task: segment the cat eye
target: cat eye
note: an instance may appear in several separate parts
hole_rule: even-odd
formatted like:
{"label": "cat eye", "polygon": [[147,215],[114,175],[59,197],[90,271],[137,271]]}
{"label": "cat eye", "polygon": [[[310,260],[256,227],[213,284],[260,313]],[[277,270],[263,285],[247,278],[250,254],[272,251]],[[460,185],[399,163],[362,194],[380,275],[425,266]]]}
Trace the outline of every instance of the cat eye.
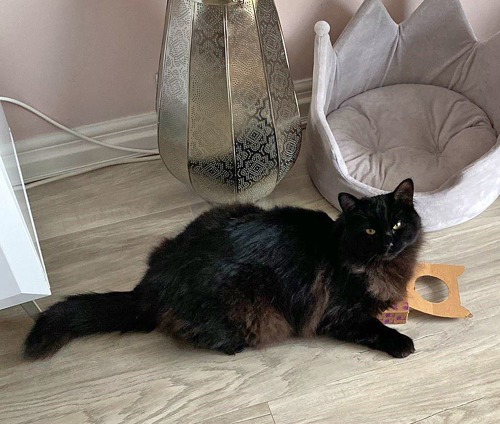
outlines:
{"label": "cat eye", "polygon": [[402,225],[401,221],[399,221],[393,226],[393,230],[398,230]]}
{"label": "cat eye", "polygon": [[373,235],[377,232],[373,229],[369,228],[365,230],[368,235]]}

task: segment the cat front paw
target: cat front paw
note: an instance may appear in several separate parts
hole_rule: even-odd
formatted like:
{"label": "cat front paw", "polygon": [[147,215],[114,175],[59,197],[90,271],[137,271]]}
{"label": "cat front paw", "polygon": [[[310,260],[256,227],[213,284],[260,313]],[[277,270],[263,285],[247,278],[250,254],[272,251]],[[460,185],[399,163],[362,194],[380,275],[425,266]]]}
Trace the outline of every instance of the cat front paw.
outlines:
{"label": "cat front paw", "polygon": [[413,341],[411,338],[396,331],[389,337],[385,338],[385,339],[380,349],[384,351],[395,358],[404,358],[415,352],[415,349]]}

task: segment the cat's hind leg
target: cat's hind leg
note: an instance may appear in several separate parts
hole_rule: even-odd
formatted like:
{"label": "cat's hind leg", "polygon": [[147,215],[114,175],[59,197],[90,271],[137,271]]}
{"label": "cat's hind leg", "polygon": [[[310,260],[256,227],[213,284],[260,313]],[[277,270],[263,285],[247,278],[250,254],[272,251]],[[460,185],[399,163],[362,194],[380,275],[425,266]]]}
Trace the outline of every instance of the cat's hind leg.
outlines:
{"label": "cat's hind leg", "polygon": [[179,319],[173,311],[168,311],[162,315],[158,327],[162,331],[176,339],[187,342],[198,348],[214,350],[230,355],[234,355],[242,351],[248,346],[243,335],[239,329],[233,324],[225,320],[217,320],[213,319],[202,323]]}

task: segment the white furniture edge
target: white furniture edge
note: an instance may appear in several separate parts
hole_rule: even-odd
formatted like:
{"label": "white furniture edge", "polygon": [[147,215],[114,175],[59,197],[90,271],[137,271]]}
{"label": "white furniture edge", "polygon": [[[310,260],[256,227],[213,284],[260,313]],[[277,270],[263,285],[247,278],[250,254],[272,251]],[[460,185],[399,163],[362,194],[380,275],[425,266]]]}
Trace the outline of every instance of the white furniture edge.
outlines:
{"label": "white furniture edge", "polygon": [[[22,175],[13,140],[4,115],[3,110],[0,105],[0,121],[2,149],[0,156],[0,197],[2,204],[0,211],[0,266],[2,277],[2,283],[0,287],[0,309],[6,308],[34,300],[51,294],[47,274],[43,263],[43,259],[32,217],[26,192],[22,180]],[[19,201],[26,205],[25,214],[21,209]],[[17,190],[21,190],[19,198],[15,195],[14,186]]]}

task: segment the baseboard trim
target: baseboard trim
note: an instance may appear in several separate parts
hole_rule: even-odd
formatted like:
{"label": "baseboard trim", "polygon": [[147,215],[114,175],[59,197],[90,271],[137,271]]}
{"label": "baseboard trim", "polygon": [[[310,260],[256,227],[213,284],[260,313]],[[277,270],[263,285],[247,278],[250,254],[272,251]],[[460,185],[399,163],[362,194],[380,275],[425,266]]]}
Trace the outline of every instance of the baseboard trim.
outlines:
{"label": "baseboard trim", "polygon": [[[28,183],[76,171],[80,169],[102,165],[121,159],[140,156],[138,154],[111,149],[79,140],[69,134],[60,131],[16,142],[16,147],[25,182]],[[76,131],[112,145],[152,150],[157,149],[157,137],[156,114],[152,112],[145,114],[122,118],[76,128]],[[301,122],[305,127],[311,99],[312,85],[311,78],[294,82],[301,116]]]}
{"label": "baseboard trim", "polygon": [[[86,142],[62,131],[16,142],[16,147],[25,182],[31,182],[75,171],[79,169],[96,166],[120,159],[139,156],[137,154],[108,148]],[[135,147],[143,149],[157,149],[156,130],[156,115],[155,112],[108,121],[76,128],[76,131],[112,145],[126,147]]]}
{"label": "baseboard trim", "polygon": [[293,82],[297,96],[301,118],[301,123],[304,128],[307,122],[311,100],[312,92],[312,80],[310,77],[309,79],[305,79]]}

